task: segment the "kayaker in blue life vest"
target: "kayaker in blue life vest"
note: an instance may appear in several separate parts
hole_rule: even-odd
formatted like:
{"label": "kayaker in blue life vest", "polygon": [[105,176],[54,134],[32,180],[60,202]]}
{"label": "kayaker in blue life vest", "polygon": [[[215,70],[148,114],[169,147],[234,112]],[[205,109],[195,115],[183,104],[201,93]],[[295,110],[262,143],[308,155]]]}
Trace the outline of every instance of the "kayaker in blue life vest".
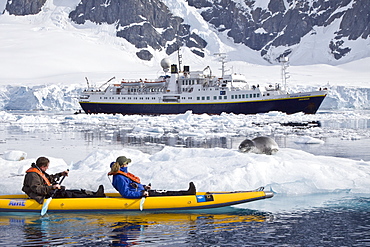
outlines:
{"label": "kayaker in blue life vest", "polygon": [[128,165],[132,160],[124,156],[120,156],[115,160],[117,161],[110,164],[111,170],[107,175],[113,175],[112,186],[125,198],[132,198],[132,199],[145,197],[150,196],[168,196],[191,195],[196,195],[196,190],[195,186],[192,181],[189,184],[189,189],[186,191],[163,191],[151,190],[151,185],[145,185],[141,184],[140,178],[128,172]]}

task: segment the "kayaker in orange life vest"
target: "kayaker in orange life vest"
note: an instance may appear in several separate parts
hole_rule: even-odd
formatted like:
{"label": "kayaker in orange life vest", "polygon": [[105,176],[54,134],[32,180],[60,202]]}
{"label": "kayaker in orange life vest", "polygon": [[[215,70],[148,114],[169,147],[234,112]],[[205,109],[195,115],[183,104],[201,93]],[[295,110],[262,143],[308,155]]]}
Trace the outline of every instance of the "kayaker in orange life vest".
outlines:
{"label": "kayaker in orange life vest", "polygon": [[169,196],[192,195],[196,195],[196,189],[192,181],[189,184],[189,189],[185,191],[163,191],[151,190],[151,185],[145,185],[141,184],[140,178],[128,172],[128,164],[132,160],[124,156],[120,156],[115,160],[117,161],[110,164],[111,170],[107,175],[113,175],[112,186],[125,198],[140,198],[150,196]]}
{"label": "kayaker in orange life vest", "polygon": [[52,175],[47,174],[46,171],[49,167],[50,162],[48,158],[44,157],[39,157],[36,162],[37,163],[32,163],[31,167],[26,172],[23,184],[22,191],[26,193],[30,198],[35,199],[38,203],[42,204],[45,198],[49,198],[55,189],[57,191],[54,196],[54,198],[69,198],[76,197],[74,198],[95,197],[105,197],[104,188],[101,184],[97,192],[93,192],[84,190],[65,190],[65,187],[60,185],[57,183],[62,176],[68,176],[69,171],[65,171]]}

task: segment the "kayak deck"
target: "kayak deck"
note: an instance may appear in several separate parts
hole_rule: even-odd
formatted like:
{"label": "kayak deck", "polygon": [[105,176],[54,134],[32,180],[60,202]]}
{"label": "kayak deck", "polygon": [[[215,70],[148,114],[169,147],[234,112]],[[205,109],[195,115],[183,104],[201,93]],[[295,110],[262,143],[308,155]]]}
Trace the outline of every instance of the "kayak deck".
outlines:
{"label": "kayak deck", "polygon": [[[143,207],[143,211],[152,210],[184,210],[205,209],[223,207],[269,198],[273,197],[273,192],[256,190],[258,191],[213,192],[197,192],[196,195],[172,196],[155,196],[146,198]],[[64,211],[68,212],[73,211],[139,211],[141,198],[137,199],[130,199],[124,198],[118,193],[106,193],[106,197],[92,198],[56,198],[52,199],[49,205],[48,211]],[[25,212],[38,212],[42,209],[42,204],[37,203],[34,199],[29,199],[27,195],[2,195],[0,198],[0,211]]]}

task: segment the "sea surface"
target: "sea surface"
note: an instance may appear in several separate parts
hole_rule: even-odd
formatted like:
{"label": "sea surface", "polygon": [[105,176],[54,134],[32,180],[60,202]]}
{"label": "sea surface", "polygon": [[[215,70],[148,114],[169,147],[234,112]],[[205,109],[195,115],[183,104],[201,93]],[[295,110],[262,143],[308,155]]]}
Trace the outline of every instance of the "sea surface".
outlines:
{"label": "sea surface", "polygon": [[370,195],[350,195],[323,207],[290,211],[273,212],[255,211],[246,209],[229,208],[200,212],[108,213],[49,213],[43,217],[34,213],[0,213],[0,246],[131,246],[135,245],[146,246],[314,246],[357,246],[361,247],[370,246]]}
{"label": "sea surface", "polygon": [[[270,210],[251,210],[246,207],[228,207],[219,209],[200,211],[163,212],[111,213],[56,213],[50,212],[43,217],[35,213],[8,213],[0,212],[0,246],[184,246],[355,246],[370,246],[370,193],[356,194],[344,191],[336,193],[289,196],[276,194],[272,199],[262,200],[266,204],[271,203]],[[173,135],[136,137],[131,135],[129,130],[114,131],[108,128],[93,128],[84,126],[56,124],[40,124],[22,125],[3,123],[0,127],[1,139],[8,149],[22,150],[36,157],[47,152],[49,156],[63,158],[68,162],[83,159],[91,152],[97,149],[118,149],[124,147],[136,148],[149,153],[154,153],[166,146],[212,148],[216,147],[229,148],[236,148],[245,137],[238,136],[203,139],[190,137],[182,138]],[[274,137],[280,147],[295,148],[317,155],[323,155],[370,161],[370,140],[364,133],[370,130],[369,120],[351,121],[338,125],[334,120],[320,123],[323,128],[348,129],[350,133],[360,133],[362,138],[327,137],[324,144],[316,145],[298,144],[290,137],[281,135]]]}

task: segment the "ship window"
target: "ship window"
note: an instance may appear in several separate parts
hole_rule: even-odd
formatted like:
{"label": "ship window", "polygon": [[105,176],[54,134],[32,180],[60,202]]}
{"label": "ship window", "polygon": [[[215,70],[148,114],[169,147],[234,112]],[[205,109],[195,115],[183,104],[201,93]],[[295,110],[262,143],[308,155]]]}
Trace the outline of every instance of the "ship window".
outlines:
{"label": "ship window", "polygon": [[107,99],[107,97],[104,97],[104,99]]}
{"label": "ship window", "polygon": [[260,97],[260,94],[257,94],[257,97]]}
{"label": "ship window", "polygon": [[210,96],[207,96],[207,100],[210,100]]}
{"label": "ship window", "polygon": [[224,96],[224,99],[227,99],[227,96]]}
{"label": "ship window", "polygon": [[216,100],[217,100],[217,96],[214,96],[213,99]]}
{"label": "ship window", "polygon": [[256,96],[256,94],[253,94],[254,99]]}
{"label": "ship window", "polygon": [[241,95],[239,95],[239,99],[241,99]]}
{"label": "ship window", "polygon": [[234,99],[234,95],[231,95],[231,99]]}
{"label": "ship window", "polygon": [[188,97],[188,99],[192,99],[192,97]]}
{"label": "ship window", "polygon": [[219,96],[219,100],[222,100],[222,96]]}
{"label": "ship window", "polygon": [[245,96],[247,99],[249,95],[247,94]]}
{"label": "ship window", "polygon": [[242,96],[243,100],[245,97],[244,93]]}
{"label": "ship window", "polygon": [[197,97],[197,100],[200,100],[200,97]]}
{"label": "ship window", "polygon": [[205,98],[206,97],[202,96],[202,100],[205,100]]}
{"label": "ship window", "polygon": [[254,95],[250,94],[250,98],[254,97],[252,96]]}

